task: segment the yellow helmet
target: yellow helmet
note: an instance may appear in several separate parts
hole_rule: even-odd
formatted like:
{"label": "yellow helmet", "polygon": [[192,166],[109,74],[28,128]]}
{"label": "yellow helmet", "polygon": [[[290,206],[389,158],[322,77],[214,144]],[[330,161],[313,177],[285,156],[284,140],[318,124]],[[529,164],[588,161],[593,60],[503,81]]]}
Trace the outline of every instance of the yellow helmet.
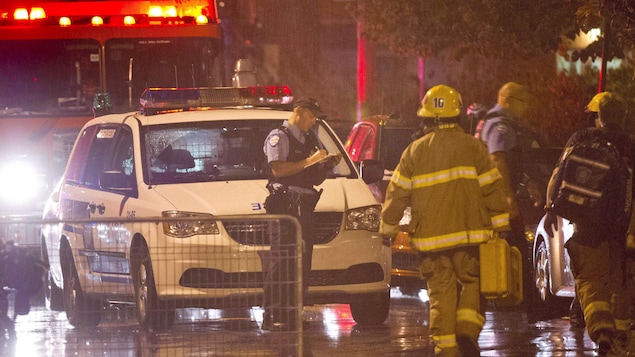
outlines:
{"label": "yellow helmet", "polygon": [[421,103],[421,107],[416,114],[420,117],[431,118],[450,118],[460,116],[462,105],[462,99],[460,94],[454,89],[445,85],[438,85],[429,89],[423,98]]}
{"label": "yellow helmet", "polygon": [[608,96],[610,92],[603,91],[605,92],[600,92],[595,95],[594,96],[587,105],[587,111],[592,112],[599,112],[599,106],[602,99]]}

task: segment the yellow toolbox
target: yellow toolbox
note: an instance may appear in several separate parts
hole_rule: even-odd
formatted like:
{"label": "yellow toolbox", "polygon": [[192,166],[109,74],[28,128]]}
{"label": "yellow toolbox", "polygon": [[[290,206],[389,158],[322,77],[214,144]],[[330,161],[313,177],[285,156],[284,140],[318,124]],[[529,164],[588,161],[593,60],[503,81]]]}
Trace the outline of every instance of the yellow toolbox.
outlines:
{"label": "yellow toolbox", "polygon": [[497,238],[484,243],[479,246],[480,264],[480,289],[483,296],[487,299],[496,300],[497,305],[517,305],[521,303],[523,295],[522,280],[522,258],[519,249],[515,247],[510,247],[507,241],[503,239]]}

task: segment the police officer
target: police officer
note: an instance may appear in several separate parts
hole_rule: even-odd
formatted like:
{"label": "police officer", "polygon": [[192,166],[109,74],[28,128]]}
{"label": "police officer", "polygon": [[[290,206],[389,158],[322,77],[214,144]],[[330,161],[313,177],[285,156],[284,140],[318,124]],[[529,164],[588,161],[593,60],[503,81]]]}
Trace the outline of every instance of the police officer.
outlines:
{"label": "police officer", "polygon": [[485,321],[484,307],[481,302],[479,268],[479,245],[490,239],[496,231],[509,231],[509,206],[506,200],[501,175],[489,158],[486,147],[477,139],[463,131],[459,124],[461,109],[461,95],[454,89],[443,84],[430,89],[423,98],[418,116],[433,120],[433,129],[421,138],[411,143],[405,150],[387,188],[385,204],[381,216],[380,233],[386,236],[395,237],[405,208],[411,205],[412,219],[409,227],[411,246],[422,253],[421,274],[427,282],[430,304],[430,328],[435,347],[435,355],[447,357],[479,355],[478,337]]}
{"label": "police officer", "polygon": [[[603,224],[585,224],[588,222],[574,222],[574,233],[565,245],[570,257],[571,270],[575,280],[576,295],[583,311],[589,337],[598,345],[599,355],[611,354],[617,356],[626,355],[630,332],[630,310],[631,304],[626,292],[624,263],[627,231],[631,212],[623,217],[613,217]],[[625,131],[627,105],[623,98],[616,94],[608,92],[601,92],[588,103],[588,109],[592,112],[597,111],[596,128],[586,128],[574,133],[563,150],[563,154],[572,146],[590,136],[600,136],[614,144],[623,156],[635,159],[633,140]],[[548,199],[554,197],[555,186],[554,181],[558,171],[556,166],[548,186]],[[545,218],[545,226],[550,227],[558,223],[552,213],[548,212]]]}
{"label": "police officer", "polygon": [[[329,156],[325,149],[321,148],[319,142],[311,130],[318,120],[326,117],[317,100],[307,97],[303,97],[294,101],[292,115],[281,126],[272,130],[264,142],[264,150],[271,172],[267,188],[271,192],[265,203],[266,213],[294,215],[298,219],[302,228],[303,250],[303,287],[306,292],[311,268],[314,234],[313,211],[322,192],[315,190],[314,186],[321,184],[341,158],[338,154]],[[295,234],[272,237],[270,256],[262,251],[263,271],[265,275],[265,288],[263,329],[280,330],[294,329],[295,315],[291,307],[295,299],[294,289],[288,283],[296,280],[289,262],[284,260],[285,256],[294,257]]]}
{"label": "police officer", "polygon": [[[540,146],[534,135],[525,127],[521,125],[522,118],[528,109],[531,99],[529,90],[524,86],[514,82],[508,82],[499,89],[497,103],[487,114],[481,130],[476,133],[487,146],[492,159],[505,179],[507,196],[512,210],[511,215],[512,220],[519,218],[521,213],[515,195],[518,186],[528,178],[523,176],[522,159],[522,152]],[[542,196],[538,191],[534,195]]]}
{"label": "police officer", "polygon": [[[538,214],[542,214],[541,208],[544,204],[543,193],[545,188],[541,189],[523,168],[523,153],[539,146],[536,135],[522,124],[522,120],[530,105],[531,95],[527,87],[515,82],[507,82],[499,89],[496,106],[489,110],[475,134],[486,144],[491,158],[498,168],[504,179],[506,195],[511,207],[511,231],[507,239],[511,246],[518,247],[523,256],[523,287],[524,297],[523,302],[525,310],[530,312],[536,309],[538,305],[536,299],[535,288],[529,274],[532,270],[531,245],[526,242],[525,235],[525,216],[538,209]],[[520,205],[517,194],[526,190],[533,201],[530,207]]]}

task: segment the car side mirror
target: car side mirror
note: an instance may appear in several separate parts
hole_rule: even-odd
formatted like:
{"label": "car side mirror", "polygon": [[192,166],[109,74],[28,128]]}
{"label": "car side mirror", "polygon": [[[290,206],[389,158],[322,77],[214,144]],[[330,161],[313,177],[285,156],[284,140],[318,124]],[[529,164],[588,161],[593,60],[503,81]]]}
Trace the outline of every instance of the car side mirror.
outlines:
{"label": "car side mirror", "polygon": [[384,175],[384,169],[382,161],[371,159],[366,160],[362,160],[359,166],[361,176],[365,183],[369,184],[379,182],[383,179]]}
{"label": "car side mirror", "polygon": [[132,187],[130,185],[128,177],[123,172],[119,171],[105,171],[99,174],[99,185],[101,189],[109,190],[126,191],[132,191]]}

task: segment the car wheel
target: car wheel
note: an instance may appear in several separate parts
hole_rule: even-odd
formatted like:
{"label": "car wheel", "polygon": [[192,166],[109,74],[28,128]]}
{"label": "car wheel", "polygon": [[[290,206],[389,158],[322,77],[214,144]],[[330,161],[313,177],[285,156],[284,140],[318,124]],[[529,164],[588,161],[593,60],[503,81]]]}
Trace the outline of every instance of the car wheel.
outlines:
{"label": "car wheel", "polygon": [[70,248],[63,249],[62,258],[62,268],[64,284],[63,285],[63,296],[64,306],[69,323],[75,327],[94,327],[98,325],[101,319],[102,304],[85,296],[81,288],[79,278]]}
{"label": "car wheel", "polygon": [[159,299],[157,294],[150,255],[146,246],[141,246],[134,249],[132,263],[132,269],[135,299],[135,311],[139,324],[145,329],[157,331],[167,330],[172,326],[175,320],[175,309],[170,302],[164,302]]}
{"label": "car wheel", "polygon": [[373,325],[382,325],[388,316],[390,305],[390,291],[383,293],[372,294],[359,301],[354,302],[350,304],[350,307],[352,315],[357,324],[362,326]]}

